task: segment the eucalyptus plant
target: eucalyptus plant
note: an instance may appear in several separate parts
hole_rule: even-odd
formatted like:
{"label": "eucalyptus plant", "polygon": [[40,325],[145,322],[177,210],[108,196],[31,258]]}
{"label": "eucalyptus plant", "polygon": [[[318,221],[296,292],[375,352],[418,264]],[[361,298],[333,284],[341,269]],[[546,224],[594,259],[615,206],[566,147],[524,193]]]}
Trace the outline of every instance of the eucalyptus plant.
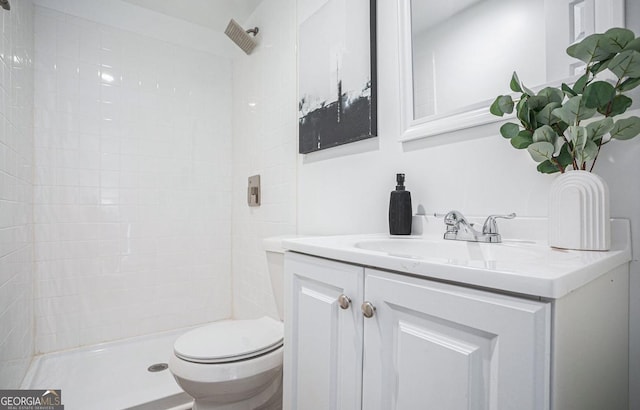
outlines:
{"label": "eucalyptus plant", "polygon": [[489,109],[492,114],[499,116],[515,111],[519,124],[508,122],[501,126],[500,132],[516,149],[527,149],[533,160],[539,163],[537,170],[542,173],[564,172],[571,169],[592,171],[602,147],[614,140],[628,140],[640,134],[640,120],[637,116],[615,119],[632,105],[632,99],[624,94],[640,85],[640,41],[630,29],[612,28],[604,33],[592,34],[567,48],[567,54],[586,63],[585,71],[572,86],[563,83],[560,88],[547,86],[536,93],[525,86],[514,71],[510,84],[511,91],[522,94],[515,102],[511,95],[499,95]]}

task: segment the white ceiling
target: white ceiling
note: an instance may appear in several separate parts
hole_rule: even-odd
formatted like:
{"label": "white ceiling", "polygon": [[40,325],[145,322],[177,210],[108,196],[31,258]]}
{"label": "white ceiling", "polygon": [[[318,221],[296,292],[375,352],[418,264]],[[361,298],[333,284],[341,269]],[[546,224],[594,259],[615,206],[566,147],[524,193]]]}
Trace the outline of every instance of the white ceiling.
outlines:
{"label": "white ceiling", "polygon": [[251,14],[262,0],[123,0],[123,1],[202,26],[218,32],[223,32],[231,18],[242,24]]}

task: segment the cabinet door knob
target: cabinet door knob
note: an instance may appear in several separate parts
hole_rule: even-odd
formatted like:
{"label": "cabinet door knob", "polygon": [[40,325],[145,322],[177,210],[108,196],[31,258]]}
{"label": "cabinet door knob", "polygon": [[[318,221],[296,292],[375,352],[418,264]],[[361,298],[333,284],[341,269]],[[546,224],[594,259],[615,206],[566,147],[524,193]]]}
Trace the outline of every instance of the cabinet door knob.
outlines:
{"label": "cabinet door knob", "polygon": [[373,305],[373,304],[367,301],[366,301],[361,305],[361,309],[363,314],[366,318],[372,318],[374,314],[376,309]]}
{"label": "cabinet door knob", "polygon": [[349,308],[351,303],[351,299],[347,296],[343,294],[341,294],[338,298],[338,303],[341,309],[345,310]]}

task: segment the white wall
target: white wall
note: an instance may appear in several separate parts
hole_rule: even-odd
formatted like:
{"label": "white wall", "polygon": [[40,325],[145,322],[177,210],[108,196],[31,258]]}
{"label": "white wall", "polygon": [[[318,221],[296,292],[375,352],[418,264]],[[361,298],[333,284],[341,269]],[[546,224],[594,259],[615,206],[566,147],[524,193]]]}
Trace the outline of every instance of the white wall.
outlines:
{"label": "white wall", "polygon": [[[467,215],[485,216],[489,214],[514,212],[523,216],[547,216],[547,192],[553,176],[539,174],[526,152],[514,150],[498,133],[498,125],[490,125],[411,143],[401,144],[395,140],[400,135],[398,45],[396,2],[378,1],[378,71],[379,99],[378,106],[379,134],[378,138],[299,157],[298,194],[298,231],[303,234],[328,234],[386,232],[389,195],[395,184],[395,173],[403,172],[407,174],[406,185],[412,193],[414,209],[421,203],[428,212],[446,212],[455,208]],[[640,137],[635,140],[611,143],[603,152],[595,171],[607,180],[611,195],[611,215],[631,219],[634,246],[631,285],[631,352],[632,392],[640,392],[640,381],[636,372],[640,365],[640,278],[640,184],[636,181],[640,171]],[[638,34],[638,14],[628,8],[629,23]]]}
{"label": "white wall", "polygon": [[[234,316],[238,318],[258,317],[266,314],[277,318],[277,312],[272,294],[262,242],[265,237],[296,233],[296,182],[297,136],[296,57],[295,0],[274,1],[263,1],[244,25],[246,27],[259,26],[260,32],[257,38],[259,43],[250,56],[238,51],[233,60],[233,271],[234,294],[233,303]],[[261,174],[262,194],[262,203],[260,207],[247,207],[247,177],[256,174]]]}
{"label": "white wall", "polygon": [[[631,218],[632,222],[633,261],[631,266],[632,272],[630,282],[630,408],[640,408],[640,198],[640,185],[634,180],[633,176],[637,175],[637,159],[640,152],[639,142],[634,140],[635,147],[627,152],[623,146],[618,148],[618,154],[624,154],[624,160],[621,164],[623,168],[631,163],[636,163],[636,168],[631,167],[627,170],[623,169],[616,170],[612,167],[607,168],[610,175],[606,177],[610,184],[613,179],[618,187],[614,209],[621,215]],[[629,0],[625,0],[626,26],[634,31],[636,35],[640,35],[640,2]],[[640,89],[636,88],[632,95],[637,108],[640,102]],[[621,157],[618,155],[609,160],[614,163]],[[628,194],[624,195],[624,190],[629,190]]]}
{"label": "white wall", "polygon": [[12,1],[10,13],[0,9],[0,389],[13,389],[18,388],[31,360],[33,353],[33,235],[32,223],[33,112],[33,6],[31,0]]}
{"label": "white wall", "polygon": [[[121,0],[100,1],[96,0],[33,0],[35,5],[59,11],[63,13],[93,21],[113,27],[174,44],[181,45],[189,48],[214,54],[228,56],[233,51],[234,47],[222,32],[215,32],[204,27],[132,4]],[[173,7],[185,7],[180,3],[175,3]]]}
{"label": "white wall", "polygon": [[[195,324],[228,317],[231,313],[231,104],[231,70],[230,59],[151,37],[155,32],[144,35],[105,24],[116,19],[118,10],[106,10],[93,21],[80,18],[75,8],[64,9],[76,16],[37,6],[35,16],[35,188],[34,211],[36,254],[36,352],[42,353]],[[156,12],[136,14],[138,31],[163,24]],[[177,21],[170,29],[179,31],[184,23]],[[74,4],[68,0],[59,6]]]}

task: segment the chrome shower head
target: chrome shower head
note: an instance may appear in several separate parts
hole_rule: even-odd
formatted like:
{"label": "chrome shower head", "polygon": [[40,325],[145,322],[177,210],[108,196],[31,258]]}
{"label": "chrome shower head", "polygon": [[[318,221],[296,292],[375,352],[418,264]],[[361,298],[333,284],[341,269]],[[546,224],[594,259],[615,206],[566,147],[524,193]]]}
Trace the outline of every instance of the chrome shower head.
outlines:
{"label": "chrome shower head", "polygon": [[10,5],[9,0],[0,0],[0,7],[1,7],[6,10],[10,10]]}
{"label": "chrome shower head", "polygon": [[[257,26],[253,28],[245,31],[235,20],[231,19],[224,33],[237,45],[247,54],[250,54],[257,44],[255,40],[255,36],[257,35],[259,30]],[[251,33],[253,37],[249,35]]]}

